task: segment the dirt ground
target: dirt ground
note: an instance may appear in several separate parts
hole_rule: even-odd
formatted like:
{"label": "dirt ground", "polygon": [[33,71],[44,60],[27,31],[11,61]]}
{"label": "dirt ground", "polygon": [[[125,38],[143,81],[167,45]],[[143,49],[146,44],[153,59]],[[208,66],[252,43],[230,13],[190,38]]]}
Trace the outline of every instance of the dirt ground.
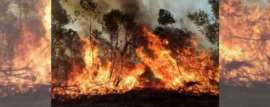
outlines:
{"label": "dirt ground", "polygon": [[[6,97],[0,97],[0,107],[50,107],[51,105],[51,92],[49,91],[50,87],[49,85],[44,85],[40,86],[34,90],[35,89],[30,89],[29,91],[25,92],[19,92],[11,94],[11,91],[8,92],[10,95],[9,95]],[[3,90],[3,92],[7,92],[8,91]],[[3,87],[2,89],[4,89]]]}
{"label": "dirt ground", "polygon": [[133,90],[122,94],[111,94],[100,96],[93,96],[89,98],[85,97],[87,96],[80,98],[82,99],[67,100],[63,102],[58,101],[56,100],[52,100],[52,107],[104,107],[219,107],[218,96],[216,96],[204,95],[200,97],[183,95],[173,91],[167,91],[169,92],[163,91],[139,91]]}
{"label": "dirt ground", "polygon": [[270,107],[270,86],[257,86],[248,88],[246,87],[240,87],[226,86],[222,85],[224,86],[220,86],[220,93],[219,97],[220,101],[220,107]]}

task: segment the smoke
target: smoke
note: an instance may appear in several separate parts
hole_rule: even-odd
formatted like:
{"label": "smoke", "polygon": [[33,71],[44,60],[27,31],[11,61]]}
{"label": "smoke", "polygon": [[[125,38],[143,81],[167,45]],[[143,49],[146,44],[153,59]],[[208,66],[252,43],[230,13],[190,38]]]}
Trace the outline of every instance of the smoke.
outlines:
{"label": "smoke", "polygon": [[7,35],[12,35],[14,32],[14,38],[11,39],[16,40],[16,44],[20,43],[22,41],[21,37],[23,37],[18,33],[22,32],[23,28],[22,23],[26,25],[29,32],[33,33],[35,40],[33,44],[36,45],[38,45],[41,38],[45,37],[45,27],[43,26],[42,17],[38,12],[38,7],[41,7],[43,3],[41,2],[43,1],[36,2],[32,2],[32,0],[25,0],[27,1],[22,1],[20,6],[17,2],[10,2],[7,7],[6,11],[6,15],[4,17],[5,21],[7,21],[8,25],[5,27],[11,28],[7,30],[12,30],[9,32],[5,32],[9,34]]}
{"label": "smoke", "polygon": [[[22,107],[37,107],[44,106],[46,107],[51,105],[50,100],[45,100],[51,98],[50,91],[50,85],[46,85],[38,84],[37,86],[36,80],[37,82],[36,74],[41,77],[44,76],[44,72],[40,72],[46,63],[44,59],[42,62],[38,63],[38,67],[33,65],[39,61],[32,58],[31,54],[36,51],[33,49],[40,50],[41,41],[45,39],[45,40],[49,39],[45,36],[46,32],[43,23],[43,16],[39,15],[40,10],[39,7],[43,6],[43,0],[35,1],[37,0],[18,0],[14,1],[6,0],[1,0],[0,5],[0,15],[1,13],[0,22],[0,71],[1,69],[0,76],[0,100],[1,106],[8,107],[14,107],[19,105]],[[42,52],[41,54],[36,54],[36,57],[44,57]],[[46,58],[50,60],[50,56]],[[30,47],[36,47],[32,48],[30,51]],[[49,63],[46,67],[51,65]],[[24,30],[27,29],[27,32]]]}
{"label": "smoke", "polygon": [[[42,1],[37,1],[33,2],[33,0],[25,0],[20,2],[22,3],[20,5],[19,2],[16,2],[4,1],[0,3],[1,8],[0,12],[2,16],[1,15],[0,21],[0,25],[2,25],[0,28],[0,36],[2,36],[0,39],[0,50],[3,50],[0,55],[0,59],[12,60],[15,47],[20,45],[23,44],[24,39],[23,38],[22,33],[26,33],[23,31],[27,26],[27,30],[33,34],[32,38],[34,38],[34,39],[31,44],[33,44],[33,46],[39,46],[40,44],[40,40],[45,37],[45,28],[43,25],[42,19],[43,19],[38,12],[38,7],[44,6]],[[25,24],[24,29],[22,25],[23,22]],[[25,54],[22,52],[20,52],[20,54]],[[26,34],[24,35],[28,35],[30,34]],[[1,35],[5,35],[5,37],[3,36]],[[6,44],[8,45],[3,45]]]}
{"label": "smoke", "polygon": [[165,0],[167,1],[161,0],[154,0],[156,1],[151,0],[147,1],[143,0],[121,0],[123,1],[119,2],[121,5],[121,10],[123,10],[123,12],[136,14],[135,15],[136,17],[136,21],[141,25],[145,26],[152,31],[159,25],[157,21],[158,19],[158,14],[160,9],[165,9],[169,11],[173,14],[176,21],[175,27],[180,28],[185,28],[201,36],[198,37],[199,43],[197,47],[197,49],[201,49],[208,50],[212,45],[199,31],[197,27],[187,18],[188,13],[191,12],[197,11],[200,9],[205,11],[206,12],[211,15],[211,8],[209,4],[208,6],[208,0],[203,0],[194,2],[194,1],[174,0]]}
{"label": "smoke", "polygon": [[[158,14],[160,9],[165,9],[169,11],[173,14],[176,21],[175,27],[180,29],[185,28],[192,32],[193,32],[199,35],[198,37],[199,41],[198,47],[202,49],[208,50],[211,47],[213,47],[211,43],[200,33],[196,25],[191,21],[187,18],[188,13],[198,11],[199,9],[204,11],[210,15],[212,16],[211,5],[208,4],[208,0],[202,0],[194,2],[195,1],[189,0],[191,1],[183,0],[148,0],[150,1],[142,0],[94,0],[97,4],[97,9],[101,12],[98,18],[101,19],[103,15],[107,13],[112,9],[118,9],[125,13],[130,13],[135,14],[135,19],[138,24],[142,26],[146,26],[149,30],[153,31],[155,28],[159,26],[158,21]],[[79,32],[86,32],[84,31],[89,29],[84,27],[83,26],[82,28],[81,23],[86,23],[87,26],[89,22],[89,20],[84,20],[84,17],[81,17],[84,12],[82,8],[80,7],[79,2],[81,0],[68,0],[68,2],[66,3],[61,3],[63,4],[63,8],[67,10],[67,13],[71,15],[71,17],[75,18],[74,11],[80,11],[81,14],[80,17],[76,17],[76,22],[74,23],[70,23],[65,27],[70,28]],[[96,22],[93,28],[96,29],[101,30],[101,25]]]}
{"label": "smoke", "polygon": [[243,0],[243,4],[244,4],[250,7],[253,6],[255,5],[253,4],[258,4],[260,8],[261,9],[270,8],[270,1],[268,0]]}

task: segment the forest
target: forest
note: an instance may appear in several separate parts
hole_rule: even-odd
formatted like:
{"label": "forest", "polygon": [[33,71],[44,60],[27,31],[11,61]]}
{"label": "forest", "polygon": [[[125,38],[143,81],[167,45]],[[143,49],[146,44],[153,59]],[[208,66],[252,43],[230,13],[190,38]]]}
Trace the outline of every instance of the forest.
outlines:
{"label": "forest", "polygon": [[[180,97],[177,95],[199,96],[203,95],[212,97],[209,99],[214,99],[212,103],[217,105],[218,97],[219,77],[218,69],[219,63],[218,59],[219,31],[219,1],[211,0],[207,1],[211,8],[211,15],[202,10],[197,10],[193,12],[188,12],[187,16],[181,16],[186,18],[195,25],[199,32],[195,33],[188,29],[184,26],[178,27],[184,20],[178,19],[168,10],[161,8],[157,10],[158,15],[156,20],[157,26],[151,27],[150,22],[142,23],[144,19],[139,17],[140,13],[132,12],[139,6],[135,7],[138,1],[128,1],[123,7],[128,6],[128,9],[119,9],[113,8],[106,12],[100,9],[99,5],[104,6],[104,4],[99,4],[92,0],[82,0],[76,1],[81,9],[73,10],[72,14],[68,14],[71,8],[63,8],[70,6],[69,2],[74,3],[66,0],[56,0],[52,2],[52,97],[53,101],[59,100],[62,101],[77,101],[78,99],[85,100],[89,97],[94,99],[90,101],[99,102],[103,98],[97,98],[100,95],[104,95],[104,99],[111,99],[125,98],[129,99],[129,97],[124,97],[138,92],[149,93],[159,96],[163,95],[162,92],[166,95],[173,95],[173,97]],[[204,49],[196,46],[200,43],[200,36],[204,36],[214,48]],[[72,29],[67,26],[73,23],[79,22],[84,19],[85,21]],[[109,97],[117,93],[116,97]],[[84,29],[78,31],[79,28]],[[99,100],[94,101],[95,98]]]}

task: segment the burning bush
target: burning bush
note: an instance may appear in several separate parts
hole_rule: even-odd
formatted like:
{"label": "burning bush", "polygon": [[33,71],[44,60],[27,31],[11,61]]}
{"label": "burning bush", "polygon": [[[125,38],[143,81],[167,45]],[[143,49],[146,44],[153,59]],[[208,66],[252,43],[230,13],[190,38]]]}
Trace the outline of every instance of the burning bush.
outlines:
{"label": "burning bush", "polygon": [[[95,3],[87,3],[92,2],[91,0],[86,2],[79,2],[85,7],[84,3],[93,4],[88,8],[84,8],[89,15],[90,24],[88,24],[90,29],[87,33],[80,35],[78,40],[78,36],[70,36],[70,33],[62,33],[68,31],[60,27],[68,23],[68,21],[53,25],[53,28],[60,28],[58,29],[52,30],[55,41],[53,47],[59,46],[55,52],[53,61],[62,63],[55,63],[56,66],[53,69],[52,98],[64,96],[66,98],[77,98],[83,95],[102,95],[112,93],[122,93],[136,89],[170,90],[178,91],[180,93],[184,93],[198,95],[202,93],[207,93],[213,95],[218,95],[218,66],[214,62],[212,58],[212,54],[203,50],[200,51],[195,49],[198,42],[197,35],[191,33],[191,32],[172,27],[159,27],[156,29],[154,34],[145,27],[141,27],[134,19],[134,14],[124,13],[117,9],[113,9],[108,13],[104,15],[102,20],[99,20],[103,32],[91,29],[94,20],[100,12],[97,12]],[[162,9],[160,11],[160,20],[162,25],[173,24],[175,22],[171,13],[166,10]],[[59,12],[66,16],[65,10],[55,1],[56,3],[54,8],[59,8]],[[67,19],[57,19],[60,14],[55,13],[53,16],[53,21],[60,22]],[[66,47],[72,47],[71,42],[79,44],[76,51]],[[70,38],[71,41],[66,41],[66,38]],[[57,56],[62,54],[66,56]],[[58,44],[62,42],[62,46]],[[78,34],[77,32],[72,34]],[[77,60],[81,58],[83,60]]]}

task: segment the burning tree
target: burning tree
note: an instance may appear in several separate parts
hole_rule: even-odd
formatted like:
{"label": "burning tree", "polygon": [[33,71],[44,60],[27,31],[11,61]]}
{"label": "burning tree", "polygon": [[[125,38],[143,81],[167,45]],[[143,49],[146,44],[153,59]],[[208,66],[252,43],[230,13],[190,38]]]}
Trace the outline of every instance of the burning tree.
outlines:
{"label": "burning tree", "polygon": [[211,6],[213,14],[212,16],[208,14],[204,11],[200,10],[193,13],[189,13],[188,16],[189,19],[195,23],[200,30],[201,33],[206,36],[207,39],[214,45],[216,49],[213,49],[212,52],[212,58],[215,62],[217,65],[219,62],[219,27],[219,1],[217,0],[208,0],[209,4],[211,4]]}
{"label": "burning tree", "polygon": [[73,61],[74,61],[83,65],[81,57],[80,53],[82,45],[82,43],[80,43],[80,38],[77,32],[72,30],[73,29],[65,29],[63,26],[70,22],[70,20],[64,9],[63,9],[58,0],[56,0],[52,2],[52,9],[55,11],[52,11],[52,60],[53,77],[52,81],[55,81],[55,79],[62,82],[68,80],[68,77],[70,69],[72,69],[72,65]]}
{"label": "burning tree", "polygon": [[[254,105],[259,106],[269,106],[268,100],[269,98],[269,94],[268,92],[270,88],[269,73],[269,52],[268,54],[269,47],[267,47],[269,44],[269,19],[270,14],[269,7],[260,7],[263,5],[258,2],[266,2],[266,0],[257,1],[227,0],[221,0],[220,3],[220,29],[221,27],[220,36],[220,75],[220,99],[222,106],[241,107],[239,106],[245,107]],[[249,6],[248,4],[253,4]]]}
{"label": "burning tree", "polygon": [[[53,15],[53,22],[63,22],[54,25],[52,32],[56,43],[52,43],[53,47],[59,46],[59,50],[53,49],[55,59],[51,60],[56,63],[52,71],[59,72],[60,76],[56,76],[57,73],[53,73],[53,82],[52,97],[60,99],[62,95],[65,98],[77,98],[83,95],[102,95],[112,93],[124,93],[128,91],[136,89],[140,90],[144,89],[163,90],[175,90],[180,93],[185,93],[199,95],[204,92],[213,95],[218,95],[218,68],[211,58],[212,54],[208,52],[196,50],[195,48],[198,41],[197,35],[192,33],[187,30],[165,26],[168,24],[174,25],[175,20],[170,12],[161,8],[159,15],[160,16],[158,20],[162,26],[157,27],[153,34],[147,28],[140,25],[134,20],[134,14],[124,13],[117,9],[113,9],[107,13],[103,15],[102,20],[98,19],[99,24],[102,28],[102,31],[90,28],[87,34],[81,34],[79,37],[75,31],[76,36],[72,36],[63,32],[67,31],[62,26],[68,23],[67,15],[60,5],[58,1],[54,1],[53,7],[57,10]],[[98,13],[95,8],[97,4],[90,0],[81,0],[80,5],[87,10],[87,13],[91,13],[90,18],[95,19]],[[75,44],[79,44],[76,51],[71,51],[71,49],[58,45],[61,41],[65,44],[73,45],[66,41],[67,38],[74,41]],[[60,81],[58,77],[65,75],[65,81]],[[83,12],[75,11],[76,16]],[[83,57],[70,57],[75,54]],[[62,61],[68,65],[58,63]],[[59,53],[61,49],[66,52]],[[92,19],[89,26],[93,24]],[[78,61],[80,58],[83,60]]]}
{"label": "burning tree", "polygon": [[[50,35],[50,16],[50,1],[48,0],[39,1],[27,0],[2,0],[0,4],[1,11],[0,12],[1,15],[0,20],[0,64],[0,98],[1,106],[10,106],[10,107],[19,105],[23,107],[35,106],[35,101],[41,100],[40,96],[45,97],[50,95],[49,85],[51,80],[50,78],[51,70],[51,61],[50,59],[51,55],[50,44],[51,40]],[[48,102],[44,105],[49,105],[49,99]],[[35,99],[31,98],[35,95]],[[12,102],[9,102],[11,98]],[[13,103],[15,100],[16,104]],[[41,106],[37,104],[36,106]]]}
{"label": "burning tree", "polygon": [[[1,85],[8,86],[14,86],[18,88],[17,91],[27,90],[24,85],[31,87],[35,84],[48,84],[51,79],[46,79],[50,73],[50,48],[50,31],[49,20],[47,20],[50,11],[49,1],[44,1],[44,4],[37,2],[31,7],[30,1],[24,1],[12,2],[5,1],[1,3],[3,9],[1,11],[5,17],[2,17],[0,22],[2,26],[1,27],[1,50],[0,67]],[[33,16],[39,16],[42,20],[37,19]],[[18,6],[19,8],[15,8],[11,9],[12,6]],[[40,55],[40,58],[33,58],[37,55]],[[34,27],[33,22],[39,25]],[[45,63],[40,63],[41,59]],[[33,9],[31,12],[29,8]],[[37,65],[41,66],[43,67],[37,67]],[[19,12],[19,16],[17,13],[15,12]],[[15,9],[20,9],[18,11]]]}
{"label": "burning tree", "polygon": [[257,81],[264,82],[268,84],[270,83],[269,74],[270,73],[269,68],[269,55],[268,50],[269,41],[268,43],[269,37],[269,19],[270,13],[269,9],[258,9],[260,8],[258,4],[256,4],[251,7],[244,6],[241,0],[228,0],[220,2],[222,4],[220,16],[221,22],[220,28],[223,29],[220,34],[220,42],[223,44],[220,44],[220,77],[223,82],[227,84],[242,86],[253,86],[252,82]]}

